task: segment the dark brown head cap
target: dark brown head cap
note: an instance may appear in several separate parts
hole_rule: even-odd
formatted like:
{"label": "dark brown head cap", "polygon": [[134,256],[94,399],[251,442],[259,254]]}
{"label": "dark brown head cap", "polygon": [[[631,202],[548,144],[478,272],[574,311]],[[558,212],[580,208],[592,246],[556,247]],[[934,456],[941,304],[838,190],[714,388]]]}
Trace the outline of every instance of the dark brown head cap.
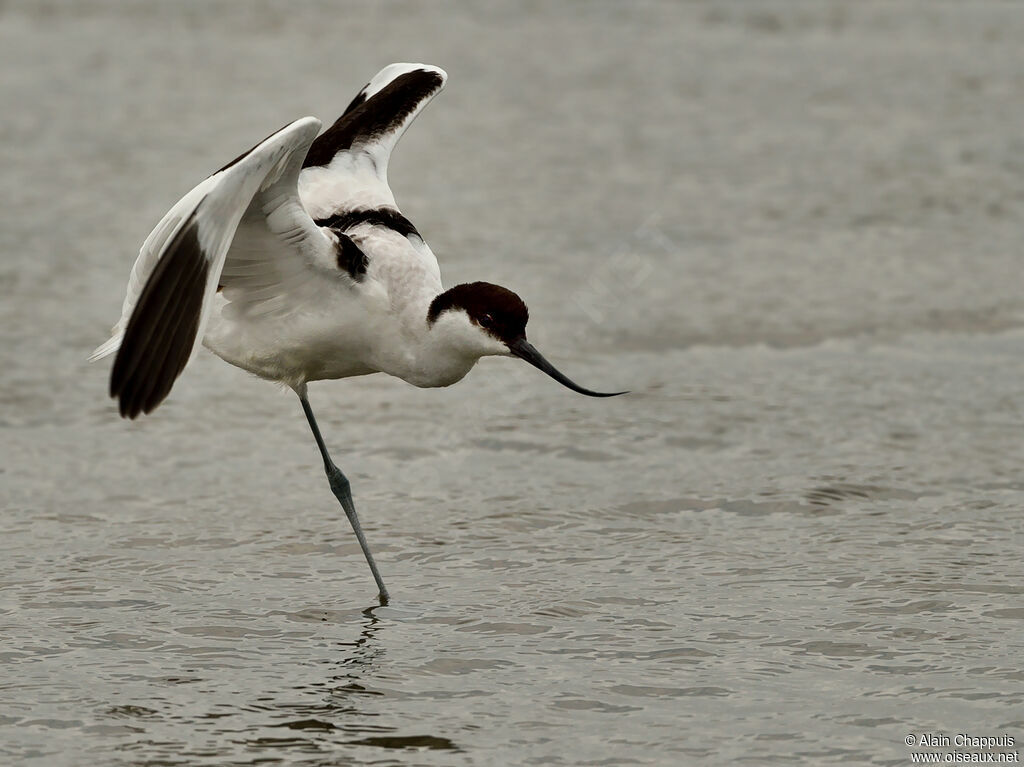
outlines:
{"label": "dark brown head cap", "polygon": [[427,317],[428,324],[433,324],[442,313],[448,310],[465,310],[472,322],[478,325],[495,338],[508,343],[525,336],[525,329],[528,319],[528,310],[525,304],[516,293],[500,286],[484,282],[475,282],[458,285],[437,296],[430,305]]}

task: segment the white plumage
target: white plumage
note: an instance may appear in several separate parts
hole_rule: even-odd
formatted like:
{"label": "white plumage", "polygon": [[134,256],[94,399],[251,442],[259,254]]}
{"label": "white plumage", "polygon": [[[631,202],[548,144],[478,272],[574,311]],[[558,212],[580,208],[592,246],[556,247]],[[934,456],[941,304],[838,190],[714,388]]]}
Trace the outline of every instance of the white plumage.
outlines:
{"label": "white plumage", "polygon": [[[198,224],[199,244],[210,263],[197,338],[222,358],[257,375],[299,387],[308,381],[381,371],[431,386],[430,359],[412,352],[417,336],[423,335],[427,306],[442,291],[438,263],[423,239],[370,223],[356,224],[349,234],[369,260],[365,276],[359,283],[336,265],[336,236],[313,222],[343,211],[388,208],[397,212],[386,174],[389,155],[406,127],[448,78],[440,68],[414,64],[394,64],[381,71],[356,97],[359,108],[400,76],[415,73],[436,75],[401,102],[405,116],[378,115],[369,128],[384,126],[374,133],[355,131],[356,140],[338,148],[327,166],[301,167],[322,123],[314,117],[301,118],[265,140],[234,164],[205,179],[174,206],[145,241],[131,274],[121,317],[110,340],[95,351],[91,359],[99,359],[117,350],[142,289],[175,236],[193,215]],[[451,382],[451,372],[437,371],[439,380]]]}
{"label": "white plumage", "polygon": [[410,123],[445,84],[448,76],[440,68],[419,64],[392,64],[381,71],[358,94],[342,116],[320,136],[321,121],[309,116],[291,123],[197,185],[168,212],[146,239],[132,270],[121,314],[110,339],[93,353],[91,360],[117,353],[111,375],[110,394],[119,399],[121,414],[133,418],[160,405],[201,342],[221,358],[256,375],[291,386],[299,396],[324,460],[330,484],[352,523],[385,601],[388,596],[359,526],[347,480],[329,457],[307,399],[306,383],[385,371],[420,387],[447,386],[461,379],[483,355],[519,356],[576,391],[593,396],[612,396],[583,389],[558,372],[526,340],[527,308],[518,296],[502,287],[480,282],[443,289],[437,260],[414,226],[399,212],[386,178],[391,152]]}

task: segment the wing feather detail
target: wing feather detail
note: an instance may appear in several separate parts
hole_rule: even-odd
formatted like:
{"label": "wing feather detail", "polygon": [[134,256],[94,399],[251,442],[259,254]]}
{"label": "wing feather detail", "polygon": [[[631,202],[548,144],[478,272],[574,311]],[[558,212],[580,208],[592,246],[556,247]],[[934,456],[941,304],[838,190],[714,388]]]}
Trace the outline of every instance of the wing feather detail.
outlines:
{"label": "wing feather detail", "polygon": [[131,273],[121,315],[110,339],[93,352],[92,361],[117,353],[111,373],[110,393],[119,400],[121,415],[132,418],[155,409],[166,396],[202,341],[215,306],[218,320],[207,341],[219,354],[232,322],[273,322],[309,307],[329,307],[352,291],[386,300],[379,274],[394,271],[392,261],[410,259],[440,284],[437,262],[411,222],[399,213],[386,177],[393,148],[414,119],[447,82],[444,70],[424,64],[393,64],[383,69],[360,91],[337,121],[319,137],[320,121],[305,117],[278,131],[201,182],[165,215],[144,242]]}
{"label": "wing feather detail", "polygon": [[302,200],[314,219],[326,218],[342,210],[358,207],[395,206],[395,201],[387,182],[387,170],[391,155],[398,141],[418,114],[446,84],[447,75],[442,69],[430,65],[399,63],[384,68],[361,90],[342,116],[313,143],[304,162],[299,187]]}
{"label": "wing feather detail", "polygon": [[[201,342],[227,256],[240,224],[250,208],[264,204],[263,191],[280,188],[282,176],[290,170],[291,200],[301,209],[295,188],[300,163],[321,125],[315,118],[304,118],[289,125],[222,170],[209,177],[186,195],[159,223],[144,244],[132,272],[120,322],[115,327],[113,337],[94,352],[93,359],[117,352],[110,379],[110,395],[118,398],[122,416],[134,418],[155,408],[165,397]],[[327,242],[321,231],[306,214],[307,232]],[[287,195],[278,194],[270,199],[279,207]]]}
{"label": "wing feather detail", "polygon": [[146,283],[127,325],[122,342],[111,373],[110,395],[119,399],[122,417],[136,418],[142,412],[148,413],[166,397],[174,381],[184,368],[192,349],[200,321],[202,304],[211,263],[210,254],[204,252],[199,243],[197,222],[193,216],[185,227],[181,228]]}

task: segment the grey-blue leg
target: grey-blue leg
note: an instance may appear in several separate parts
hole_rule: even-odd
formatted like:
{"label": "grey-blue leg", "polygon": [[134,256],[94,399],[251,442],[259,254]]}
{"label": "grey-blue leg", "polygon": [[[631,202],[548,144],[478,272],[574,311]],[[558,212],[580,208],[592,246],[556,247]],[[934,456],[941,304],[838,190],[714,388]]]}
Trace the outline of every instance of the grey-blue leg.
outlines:
{"label": "grey-blue leg", "polygon": [[332,461],[322,437],[315,418],[307,399],[303,394],[298,394],[304,411],[324,461],[325,469],[331,489],[341,504],[350,522],[370,568],[379,590],[378,598],[382,606],[389,602],[389,596],[365,538],[353,503],[349,481],[340,469]]}

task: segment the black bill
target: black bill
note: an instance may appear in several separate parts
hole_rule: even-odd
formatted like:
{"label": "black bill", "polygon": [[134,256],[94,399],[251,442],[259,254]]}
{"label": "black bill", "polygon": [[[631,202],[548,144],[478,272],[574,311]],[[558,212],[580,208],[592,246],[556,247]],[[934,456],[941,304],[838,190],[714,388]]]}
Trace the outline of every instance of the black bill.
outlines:
{"label": "black bill", "polygon": [[596,392],[582,387],[570,380],[545,359],[538,350],[523,337],[508,344],[511,354],[522,359],[541,370],[560,383],[570,389],[585,395],[595,397],[609,397],[629,393],[624,391],[609,393]]}

